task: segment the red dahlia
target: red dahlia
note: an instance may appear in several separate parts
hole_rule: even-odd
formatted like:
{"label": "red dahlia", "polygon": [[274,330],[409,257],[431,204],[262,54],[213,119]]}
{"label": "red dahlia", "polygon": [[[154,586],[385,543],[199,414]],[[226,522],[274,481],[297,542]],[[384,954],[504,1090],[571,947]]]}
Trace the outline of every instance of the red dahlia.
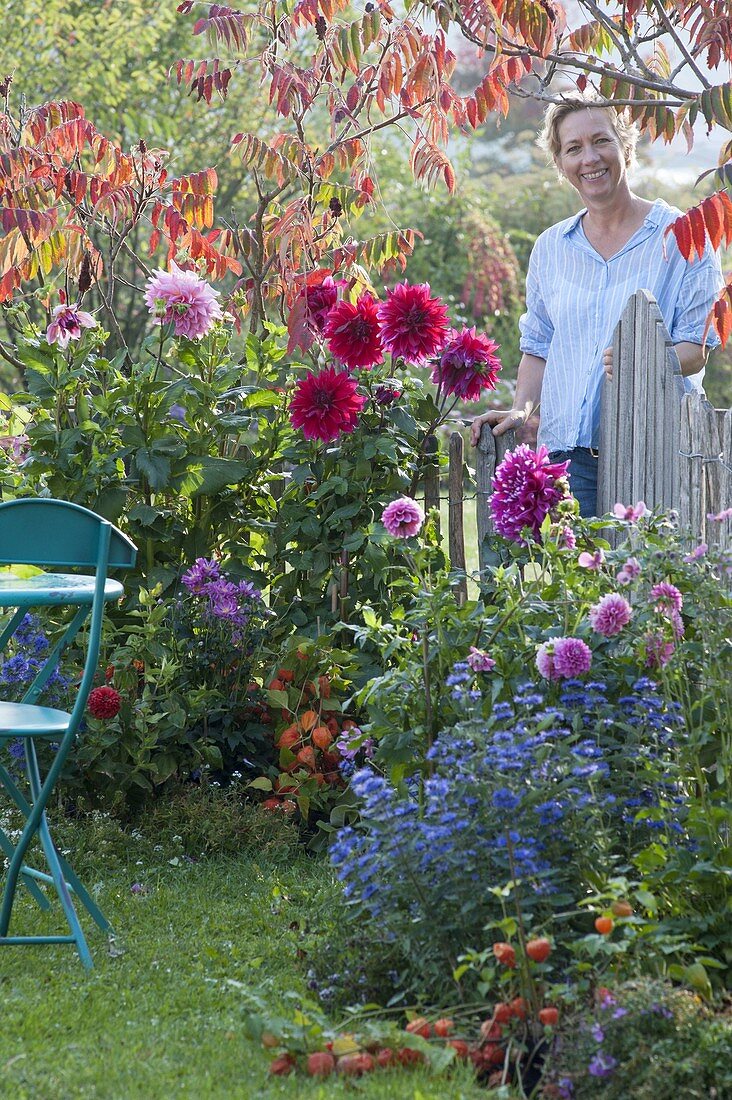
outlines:
{"label": "red dahlia", "polygon": [[447,309],[440,299],[430,297],[430,284],[409,285],[406,281],[392,290],[387,290],[387,300],[377,306],[377,313],[381,328],[381,338],[384,346],[394,358],[401,358],[410,364],[420,364],[438,353],[444,345],[449,326]]}
{"label": "red dahlia", "polygon": [[96,719],[107,719],[115,717],[120,709],[122,700],[120,693],[110,686],[102,686],[94,689],[90,692],[87,705],[90,714]]}
{"label": "red dahlia", "polygon": [[379,329],[376,301],[370,294],[366,293],[361,295],[355,305],[345,300],[338,302],[330,309],[324,331],[328,347],[332,354],[350,369],[362,368],[368,369],[384,361]]}
{"label": "red dahlia", "polygon": [[494,389],[501,363],[495,353],[499,346],[484,335],[477,335],[474,327],[469,329],[464,327],[461,331],[451,330],[439,361],[432,371],[432,381],[436,383],[444,394],[451,394],[468,401],[476,400],[483,389]]}
{"label": "red dahlia", "polygon": [[311,329],[319,333],[323,332],[331,309],[337,302],[339,285],[343,285],[342,282],[337,283],[331,276],[325,276],[319,285],[306,286],[301,293],[305,303],[307,323]]}
{"label": "red dahlia", "polygon": [[366,397],[357,393],[357,382],[345,372],[328,367],[317,374],[311,373],[298,382],[290,407],[290,419],[293,427],[302,429],[306,438],[328,442],[334,440],[342,432],[351,433],[358,424],[358,414],[366,402]]}

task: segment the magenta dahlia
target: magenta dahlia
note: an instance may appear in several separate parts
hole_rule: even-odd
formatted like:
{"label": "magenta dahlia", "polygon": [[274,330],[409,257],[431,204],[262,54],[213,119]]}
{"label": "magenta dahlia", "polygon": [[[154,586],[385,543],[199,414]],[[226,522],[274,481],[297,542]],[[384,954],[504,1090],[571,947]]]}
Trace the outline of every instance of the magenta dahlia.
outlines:
{"label": "magenta dahlia", "polygon": [[536,653],[536,665],[539,672],[542,677],[549,680],[555,680],[559,679],[559,675],[556,671],[554,664],[554,641],[552,640],[541,644]]}
{"label": "magenta dahlia", "polygon": [[423,524],[425,517],[424,511],[416,501],[409,497],[402,497],[391,502],[384,510],[382,514],[382,522],[388,533],[395,537],[405,538],[417,534]]}
{"label": "magenta dahlia", "polygon": [[381,327],[381,339],[385,349],[395,358],[400,358],[411,364],[419,365],[435,355],[442,349],[449,326],[447,309],[439,297],[430,297],[430,284],[411,285],[405,282],[387,291],[387,299],[377,306],[377,314]]}
{"label": "magenta dahlia", "polygon": [[467,401],[476,400],[483,389],[495,389],[498,372],[501,368],[501,362],[495,353],[499,346],[484,335],[477,335],[475,328],[464,328],[460,331],[450,330],[439,361],[433,369],[431,377],[444,394],[451,394]]}
{"label": "magenta dahlia", "polygon": [[664,614],[669,615],[674,611],[679,615],[683,607],[683,598],[682,594],[677,587],[669,582],[661,582],[652,587],[650,595],[655,610]]}
{"label": "magenta dahlia", "polygon": [[155,324],[174,324],[175,335],[194,339],[204,336],[211,328],[215,321],[222,319],[223,315],[218,300],[219,294],[193,271],[185,271],[171,261],[171,272],[158,270],[146,284],[145,300]]}
{"label": "magenta dahlia", "polygon": [[568,462],[549,463],[547,447],[542,446],[535,452],[526,444],[522,444],[505,456],[492,480],[493,494],[490,500],[490,507],[496,531],[505,537],[522,545],[526,543],[521,533],[526,527],[532,531],[534,538],[538,539],[542,522],[558,502],[570,494],[566,474]]}
{"label": "magenta dahlia", "polygon": [[357,427],[359,413],[366,402],[366,397],[357,393],[357,382],[346,373],[329,367],[316,374],[310,373],[298,382],[290,406],[290,420],[294,428],[300,428],[307,439],[317,439],[327,443],[336,439],[341,432],[350,433]]}
{"label": "magenta dahlia", "polygon": [[46,337],[48,344],[57,343],[61,349],[66,349],[71,340],[77,340],[81,337],[83,329],[96,327],[97,322],[91,314],[80,309],[76,306],[62,304],[55,307],[52,313],[52,319],[46,331]]}
{"label": "magenta dahlia", "polygon": [[330,276],[325,276],[319,285],[307,286],[303,289],[299,297],[304,300],[305,308],[306,322],[310,328],[319,334],[323,333],[330,312],[338,299],[338,289],[343,283],[337,282]]}
{"label": "magenta dahlia", "polygon": [[652,631],[647,634],[644,640],[645,662],[647,667],[660,669],[664,667],[670,660],[675,650],[675,643],[667,639],[661,631]]}
{"label": "magenta dahlia", "polygon": [[486,652],[471,645],[469,654],[467,658],[467,663],[473,672],[489,672],[495,667],[496,661]]}
{"label": "magenta dahlia", "polygon": [[581,675],[590,669],[592,661],[592,652],[585,642],[575,637],[562,637],[554,640],[553,664],[557,677],[570,679]]}
{"label": "magenta dahlia", "polygon": [[620,633],[630,620],[632,613],[631,605],[620,595],[616,593],[608,593],[599,600],[589,611],[589,620],[592,627],[596,632],[606,637],[610,637]]}
{"label": "magenta dahlia", "polygon": [[371,294],[364,293],[359,298],[355,305],[345,300],[336,303],[329,311],[323,334],[331,353],[351,370],[359,368],[368,369],[384,361],[377,311],[377,303]]}

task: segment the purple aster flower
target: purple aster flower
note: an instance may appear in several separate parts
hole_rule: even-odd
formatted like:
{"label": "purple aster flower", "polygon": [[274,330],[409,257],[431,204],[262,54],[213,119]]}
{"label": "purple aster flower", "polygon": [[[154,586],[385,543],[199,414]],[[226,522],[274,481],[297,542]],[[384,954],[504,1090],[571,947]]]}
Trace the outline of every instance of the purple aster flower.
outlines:
{"label": "purple aster flower", "polygon": [[425,519],[424,512],[417,502],[409,497],[401,497],[387,505],[382,514],[382,522],[389,534],[395,537],[404,538],[412,536],[418,533]]}
{"label": "purple aster flower", "polygon": [[492,480],[493,494],[490,499],[490,507],[496,531],[503,536],[524,546],[525,540],[521,534],[524,529],[530,529],[534,538],[538,540],[542,522],[559,501],[570,495],[566,474],[569,462],[549,463],[547,447],[541,446],[535,453],[527,444],[522,444],[505,456]]}
{"label": "purple aster flower", "polygon": [[630,605],[623,597],[616,593],[609,593],[601,598],[589,611],[589,618],[592,628],[598,633],[606,637],[610,637],[620,633],[630,620],[632,613]]}
{"label": "purple aster flower", "polygon": [[218,562],[200,557],[196,559],[195,563],[181,578],[183,584],[193,593],[202,593],[209,582],[217,580],[220,576],[220,568]]}
{"label": "purple aster flower", "polygon": [[223,579],[219,579],[208,583],[205,589],[205,593],[209,601],[209,610],[214,617],[224,619],[234,619],[239,611],[238,591],[237,586]]}
{"label": "purple aster flower", "polygon": [[251,582],[244,580],[240,580],[237,586],[237,590],[240,596],[245,599],[255,601],[261,600],[262,596],[261,591],[254,586]]}
{"label": "purple aster flower", "polygon": [[600,1050],[595,1055],[589,1064],[588,1071],[590,1075],[598,1078],[602,1078],[611,1076],[617,1065],[617,1059],[610,1055]]}

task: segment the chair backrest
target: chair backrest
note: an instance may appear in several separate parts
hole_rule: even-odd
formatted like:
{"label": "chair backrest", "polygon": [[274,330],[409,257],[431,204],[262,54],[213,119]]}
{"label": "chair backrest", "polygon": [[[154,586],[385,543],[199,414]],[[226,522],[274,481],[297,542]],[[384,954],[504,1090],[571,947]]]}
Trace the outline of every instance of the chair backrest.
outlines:
{"label": "chair backrest", "polygon": [[[0,503],[0,564],[28,564],[44,567],[67,568],[73,567],[94,568],[98,566],[101,528],[109,522],[90,510],[74,503],[48,498],[22,498]],[[124,569],[133,567],[136,559],[136,547],[129,538],[110,524],[111,528],[107,567]]]}

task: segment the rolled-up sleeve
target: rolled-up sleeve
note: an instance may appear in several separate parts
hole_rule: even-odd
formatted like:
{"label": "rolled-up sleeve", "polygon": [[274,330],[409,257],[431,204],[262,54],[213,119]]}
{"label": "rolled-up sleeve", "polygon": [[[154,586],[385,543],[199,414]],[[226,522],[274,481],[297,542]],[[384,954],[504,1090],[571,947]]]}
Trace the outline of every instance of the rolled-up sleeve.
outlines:
{"label": "rolled-up sleeve", "polygon": [[[708,246],[704,256],[699,260],[687,263],[676,304],[671,327],[671,338],[674,343],[687,342],[702,344],[709,315],[715,301],[724,284],[719,254]],[[711,327],[707,333],[706,344],[710,347],[717,347],[721,341]]]}
{"label": "rolled-up sleeve", "polygon": [[520,335],[520,348],[522,352],[544,359],[548,357],[549,349],[554,333],[554,329],[543,300],[538,272],[540,263],[538,254],[539,248],[537,243],[532,250],[529,262],[526,284],[526,311],[519,320]]}

